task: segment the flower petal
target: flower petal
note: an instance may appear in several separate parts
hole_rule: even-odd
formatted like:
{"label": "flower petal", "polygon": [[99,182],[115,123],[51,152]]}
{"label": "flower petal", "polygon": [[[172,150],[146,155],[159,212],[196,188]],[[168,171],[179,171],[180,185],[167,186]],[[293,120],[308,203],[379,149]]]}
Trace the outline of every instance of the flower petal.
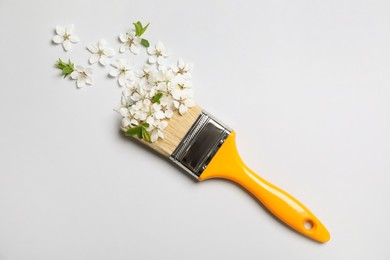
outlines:
{"label": "flower petal", "polygon": [[130,98],[132,98],[130,99],[136,102],[140,100],[141,98],[141,96],[137,93],[133,93]]}
{"label": "flower petal", "polygon": [[94,44],[91,44],[87,45],[88,52],[89,50],[90,52],[95,54],[98,53],[98,47]]}
{"label": "flower petal", "polygon": [[64,40],[64,38],[63,37],[59,35],[55,35],[52,40],[53,42],[58,44],[63,42]]}
{"label": "flower petal", "polygon": [[155,51],[156,50],[152,47],[148,47],[150,48],[147,48],[147,52],[149,55],[153,55]]}
{"label": "flower petal", "polygon": [[157,62],[159,65],[163,65],[165,60],[164,61],[164,57],[161,56],[157,58]]}
{"label": "flower petal", "polygon": [[192,98],[193,96],[193,90],[191,89],[186,89],[186,92],[185,93],[187,97]]}
{"label": "flower petal", "polygon": [[125,52],[128,46],[126,44],[122,44],[120,47],[119,52],[123,53],[124,52]]}
{"label": "flower petal", "polygon": [[125,75],[121,74],[120,76],[119,74],[118,81],[119,85],[123,87],[124,85],[125,87],[126,79]]}
{"label": "flower petal", "polygon": [[92,77],[86,77],[86,83],[90,85],[94,84],[93,83],[93,81]]}
{"label": "flower petal", "polygon": [[179,58],[177,62],[177,67],[182,68],[184,68],[185,64],[183,59],[181,58]]}
{"label": "flower petal", "polygon": [[168,126],[168,122],[166,121],[161,121],[159,125],[159,127],[161,130],[166,128]]}
{"label": "flower petal", "polygon": [[129,118],[123,118],[122,121],[122,126],[125,127],[132,125],[131,124],[131,122]]}
{"label": "flower petal", "polygon": [[184,105],[180,105],[179,108],[179,112],[182,116],[183,115],[188,111],[188,108]]}
{"label": "flower petal", "polygon": [[101,39],[98,43],[98,45],[99,49],[103,50],[105,48],[107,44],[105,40],[103,39]]}
{"label": "flower petal", "polygon": [[132,69],[133,65],[131,63],[128,63],[124,64],[123,68],[127,71],[130,71]]}
{"label": "flower petal", "polygon": [[193,68],[193,63],[188,63],[185,65],[185,70],[186,68],[187,72],[192,70]]}
{"label": "flower petal", "polygon": [[71,47],[71,42],[69,40],[65,40],[62,44],[65,51],[68,51]]}
{"label": "flower petal", "polygon": [[133,71],[129,71],[129,70],[125,72],[125,75],[126,79],[133,80],[135,79],[135,76]]}
{"label": "flower petal", "polygon": [[130,51],[134,54],[138,54],[139,52],[139,48],[135,45],[134,44],[130,46]]}
{"label": "flower petal", "polygon": [[161,51],[165,49],[164,44],[160,41],[158,41],[156,45],[156,50],[160,50]]}
{"label": "flower petal", "polygon": [[74,35],[71,35],[70,34],[69,39],[72,43],[78,43],[80,41],[78,37]]}
{"label": "flower petal", "polygon": [[117,61],[113,62],[112,61],[111,66],[112,66],[116,68],[119,68],[119,62]]}
{"label": "flower petal", "polygon": [[113,77],[117,77],[119,75],[119,71],[115,69],[116,70],[111,70],[109,73],[110,76]]}
{"label": "flower petal", "polygon": [[155,117],[158,119],[161,119],[165,118],[165,115],[163,111],[160,110],[155,113]]}
{"label": "flower petal", "polygon": [[160,138],[164,138],[164,132],[162,130],[158,130],[158,135]]}
{"label": "flower petal", "polygon": [[135,125],[139,125],[139,122],[135,119],[134,118],[130,120],[131,122],[131,124]]}
{"label": "flower petal", "polygon": [[102,55],[101,57],[100,55],[99,63],[104,66],[106,66],[108,64],[108,60],[107,56]]}
{"label": "flower petal", "polygon": [[156,131],[152,131],[151,136],[151,142],[156,142],[158,138],[158,132]]}
{"label": "flower petal", "polygon": [[134,37],[133,39],[133,43],[136,45],[139,45],[141,42],[141,38],[137,36],[138,37]]}
{"label": "flower petal", "polygon": [[180,105],[180,103],[178,101],[174,100],[173,103],[175,108],[178,109]]}
{"label": "flower petal", "polygon": [[170,55],[169,52],[165,49],[161,51],[161,55],[164,57],[168,57]]}
{"label": "flower petal", "polygon": [[127,42],[127,40],[128,38],[126,34],[120,34],[119,36],[119,40],[123,43]]}
{"label": "flower petal", "polygon": [[69,35],[72,34],[74,27],[74,25],[73,24],[69,25],[69,26],[65,28],[65,32]]}
{"label": "flower petal", "polygon": [[173,111],[172,110],[169,110],[165,111],[165,117],[168,118],[172,118],[173,114]]}
{"label": "flower petal", "polygon": [[65,29],[62,27],[58,25],[56,27],[56,33],[61,36],[63,36],[65,33]]}
{"label": "flower petal", "polygon": [[156,63],[157,59],[156,56],[150,56],[148,60],[149,62],[149,63],[153,64]]}
{"label": "flower petal", "polygon": [[96,63],[99,59],[100,57],[100,55],[98,54],[92,54],[89,59],[89,63],[92,64]]}
{"label": "flower petal", "polygon": [[84,77],[80,77],[77,81],[76,85],[77,85],[78,88],[81,88],[86,85],[86,78]]}
{"label": "flower petal", "polygon": [[103,53],[108,57],[111,57],[115,55],[115,51],[111,48],[108,48],[104,49]]}
{"label": "flower petal", "polygon": [[119,112],[123,117],[127,117],[129,114],[129,110],[127,108],[123,107],[122,106],[119,110]]}
{"label": "flower petal", "polygon": [[81,65],[76,65],[76,70],[80,72],[84,71],[84,67],[80,66]]}
{"label": "flower petal", "polygon": [[78,79],[79,77],[79,72],[77,71],[73,71],[70,75],[71,78],[74,79]]}
{"label": "flower petal", "polygon": [[125,59],[119,59],[118,62],[118,68],[121,68],[126,66],[126,64],[127,64]]}
{"label": "flower petal", "polygon": [[185,105],[185,106],[189,107],[193,107],[195,104],[193,100],[191,99],[186,99],[184,103]]}

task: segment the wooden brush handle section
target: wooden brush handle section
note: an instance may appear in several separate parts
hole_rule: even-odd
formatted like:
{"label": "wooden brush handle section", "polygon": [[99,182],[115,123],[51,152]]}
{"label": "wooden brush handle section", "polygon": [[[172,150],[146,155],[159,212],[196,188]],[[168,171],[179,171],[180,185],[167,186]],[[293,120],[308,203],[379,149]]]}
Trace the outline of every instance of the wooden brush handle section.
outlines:
{"label": "wooden brush handle section", "polygon": [[169,121],[169,125],[164,129],[165,136],[163,139],[159,138],[155,143],[151,143],[142,139],[140,139],[136,136],[133,137],[140,141],[147,146],[153,149],[159,153],[163,156],[168,158],[173,152],[180,143],[186,134],[192,126],[203,110],[197,105],[188,110],[187,113],[182,116],[175,110],[174,115]]}
{"label": "wooden brush handle section", "polygon": [[330,235],[325,227],[304,205],[287,193],[258,176],[245,165],[240,158],[236,148],[235,139],[235,134],[233,131],[226,140],[200,177],[200,181],[212,178],[222,178],[230,180],[242,186],[255,197],[273,214],[289,226],[304,235],[319,242],[326,242],[330,239]]}

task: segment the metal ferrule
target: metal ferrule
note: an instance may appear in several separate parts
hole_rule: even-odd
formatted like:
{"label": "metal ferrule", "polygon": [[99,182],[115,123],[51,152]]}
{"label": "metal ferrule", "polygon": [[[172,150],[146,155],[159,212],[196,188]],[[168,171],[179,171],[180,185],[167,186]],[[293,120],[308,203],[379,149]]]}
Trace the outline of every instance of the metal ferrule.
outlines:
{"label": "metal ferrule", "polygon": [[197,179],[198,179],[209,163],[231,132],[232,130],[217,120],[206,112],[203,110],[197,119],[170,157],[173,162]]}

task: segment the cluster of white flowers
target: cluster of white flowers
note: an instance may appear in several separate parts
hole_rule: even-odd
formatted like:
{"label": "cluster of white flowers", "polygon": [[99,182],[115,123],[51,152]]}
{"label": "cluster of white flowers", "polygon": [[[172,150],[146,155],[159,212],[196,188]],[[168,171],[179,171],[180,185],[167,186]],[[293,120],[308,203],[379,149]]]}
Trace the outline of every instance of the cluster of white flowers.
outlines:
{"label": "cluster of white flowers", "polygon": [[176,65],[171,67],[161,66],[154,64],[144,64],[143,68],[133,72],[134,77],[130,77],[126,79],[124,89],[122,93],[121,105],[118,111],[122,117],[122,130],[127,131],[131,128],[146,124],[146,130],[150,133],[150,142],[155,142],[160,138],[164,138],[164,130],[168,125],[169,119],[173,117],[176,110],[181,116],[187,112],[188,108],[194,106],[193,95],[190,72],[192,68],[192,64],[186,63],[180,58]]}
{"label": "cluster of white flowers", "polygon": [[[90,44],[86,46],[88,51],[92,53],[89,59],[90,64],[100,63],[103,67],[109,64],[114,68],[108,74],[111,78],[116,78],[119,86],[123,88],[120,107],[116,110],[122,115],[122,123],[121,128],[129,135],[136,135],[148,141],[155,142],[160,138],[164,138],[164,130],[168,125],[169,119],[176,115],[184,115],[190,107],[194,106],[191,76],[192,64],[179,59],[175,65],[167,67],[166,62],[169,53],[162,42],[158,41],[154,47],[150,47],[148,41],[141,37],[150,24],[143,26],[140,22],[134,23],[135,29],[119,35],[120,46],[119,53],[123,53],[127,50],[136,55],[140,53],[140,48],[147,47],[146,52],[148,56],[144,65],[139,69],[135,69],[131,63],[122,58],[112,62],[108,60],[115,55],[115,51],[107,45],[106,41],[102,39],[96,44]],[[60,59],[55,66],[61,70],[64,77],[70,75],[71,79],[75,80],[78,88],[93,84],[92,75],[92,69],[73,64],[69,59],[68,64]],[[52,39],[54,43],[62,44],[65,51],[69,50],[72,43],[79,43],[79,38],[73,34],[74,25],[67,27],[56,26],[56,34]]]}

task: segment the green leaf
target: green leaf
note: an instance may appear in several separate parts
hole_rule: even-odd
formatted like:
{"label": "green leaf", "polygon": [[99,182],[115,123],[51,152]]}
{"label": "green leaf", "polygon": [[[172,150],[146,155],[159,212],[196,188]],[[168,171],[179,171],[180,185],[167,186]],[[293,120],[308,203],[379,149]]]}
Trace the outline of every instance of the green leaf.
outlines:
{"label": "green leaf", "polygon": [[149,126],[149,124],[145,122],[141,124],[141,125],[133,127],[129,129],[125,132],[125,136],[137,136],[138,138],[143,139],[149,142],[151,142],[151,138],[149,133],[147,130],[147,129]]}
{"label": "green leaf", "polygon": [[138,138],[143,139],[143,135],[142,134],[143,130],[142,129],[144,128],[140,127],[140,129],[137,134]]}
{"label": "green leaf", "polygon": [[152,99],[154,103],[160,104],[160,99],[161,99],[163,95],[164,94],[160,92],[156,94],[155,94]]}
{"label": "green leaf", "polygon": [[142,29],[142,25],[141,22],[138,21],[138,22],[132,24],[135,26],[136,33],[136,36],[141,36]]}
{"label": "green leaf", "polygon": [[136,21],[138,22],[132,24],[134,25],[136,32],[136,36],[140,36],[138,37],[142,36],[142,35],[147,29],[150,23],[148,23],[144,28],[141,22],[140,21]]}
{"label": "green leaf", "polygon": [[142,27],[142,24],[140,23],[142,28],[141,31],[141,32],[140,36],[145,32],[150,24],[149,22],[145,27]]}
{"label": "green leaf", "polygon": [[141,134],[143,139],[149,142],[151,142],[151,138],[149,132],[143,127],[142,126]]}
{"label": "green leaf", "polygon": [[150,124],[149,126],[149,123],[145,122],[140,125],[146,128],[149,128]]}
{"label": "green leaf", "polygon": [[70,74],[74,71],[74,65],[70,60],[69,58],[68,63],[63,62],[60,58],[55,65],[56,67],[57,68],[62,70],[62,74],[64,77],[64,78]]}
{"label": "green leaf", "polygon": [[55,63],[56,68],[62,69],[64,65],[63,61],[59,58],[59,59],[56,64]]}
{"label": "green leaf", "polygon": [[141,40],[141,44],[145,47],[149,47],[150,46],[149,41],[143,38]]}
{"label": "green leaf", "polygon": [[125,133],[126,136],[131,136],[138,135],[139,137],[139,133],[141,132],[141,126],[136,126],[138,127],[135,127],[128,129]]}

